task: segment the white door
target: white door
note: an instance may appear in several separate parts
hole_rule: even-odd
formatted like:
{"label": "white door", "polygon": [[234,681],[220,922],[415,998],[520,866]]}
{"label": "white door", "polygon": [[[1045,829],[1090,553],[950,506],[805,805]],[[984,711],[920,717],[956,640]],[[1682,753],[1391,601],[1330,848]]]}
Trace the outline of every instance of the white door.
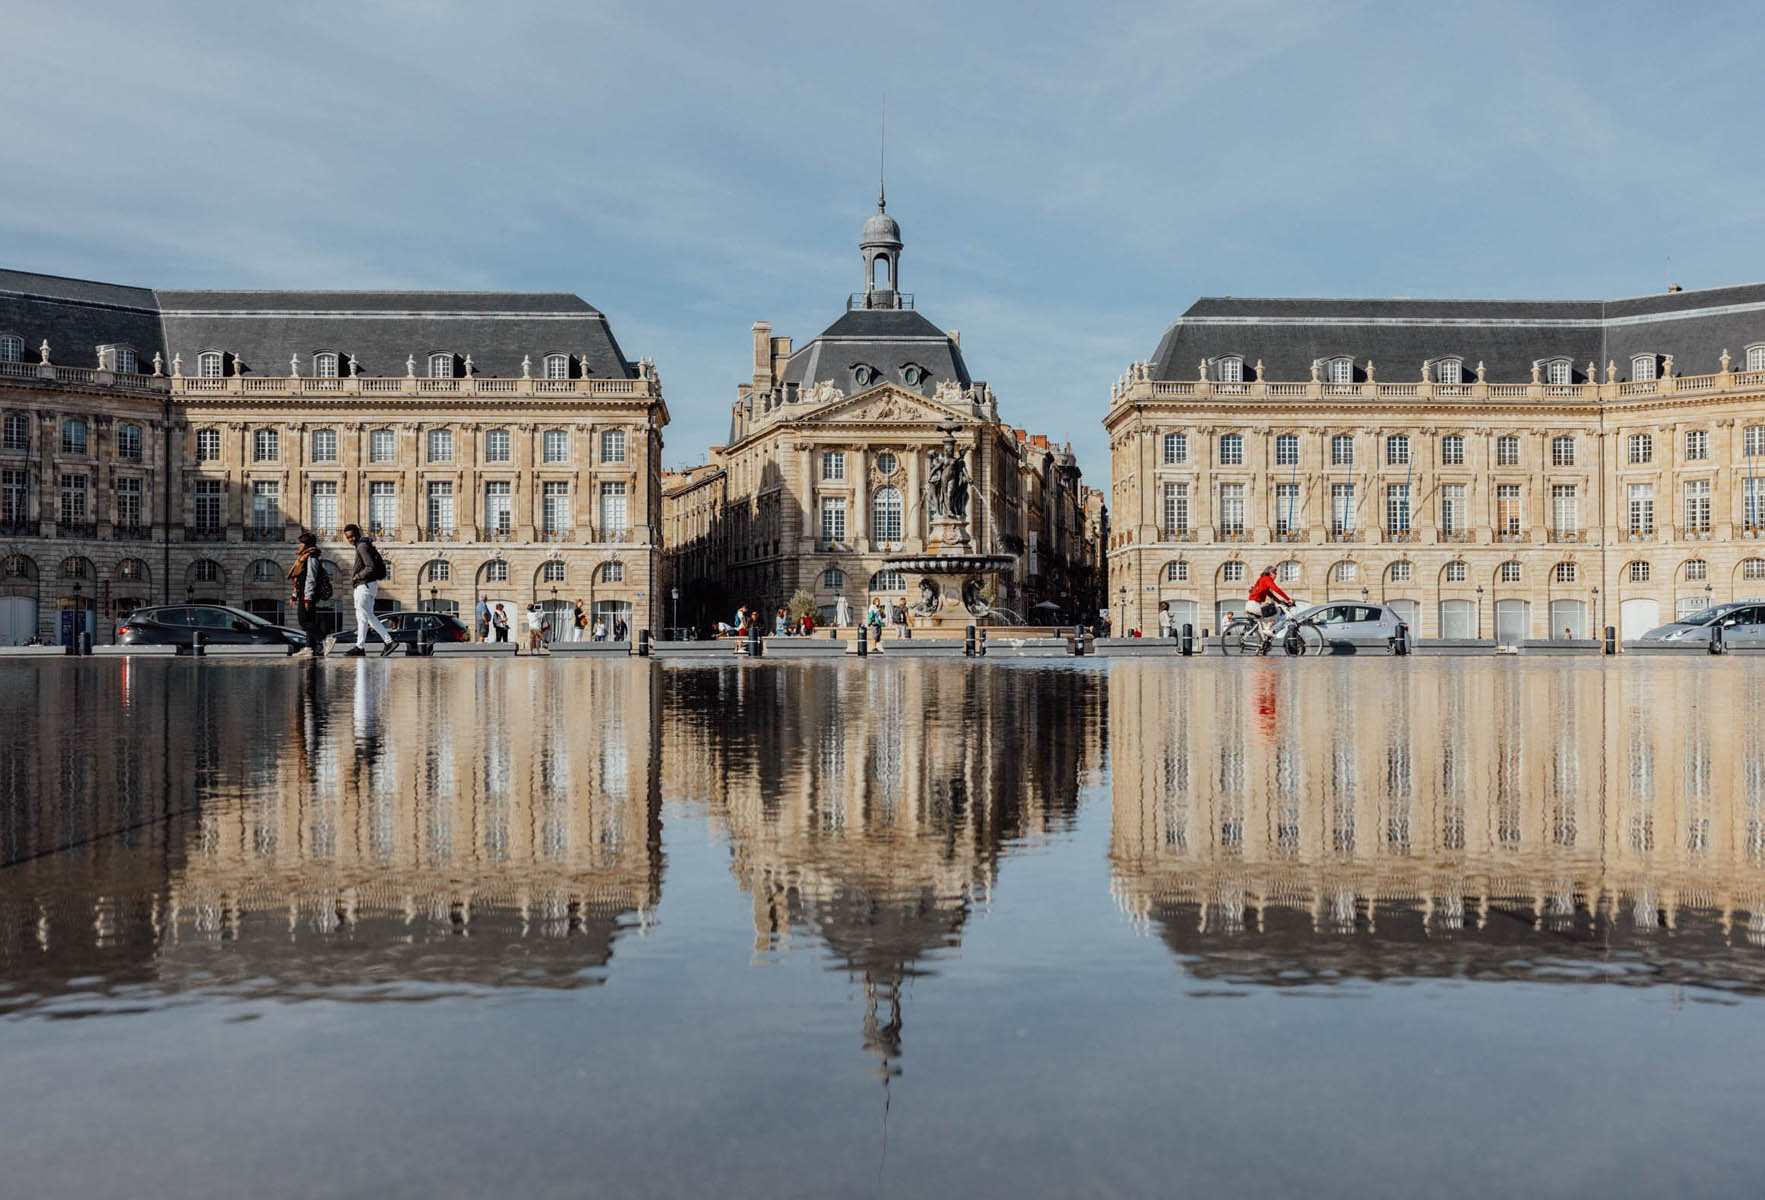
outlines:
{"label": "white door", "polygon": [[1525,600],[1510,599],[1497,601],[1495,605],[1495,633],[1498,644],[1506,646],[1518,645],[1522,641],[1529,637],[1529,606]]}
{"label": "white door", "polygon": [[1439,636],[1444,638],[1465,639],[1476,637],[1476,606],[1471,600],[1456,599],[1441,601],[1439,605]]}
{"label": "white door", "polygon": [[1583,601],[1571,599],[1560,599],[1549,602],[1550,621],[1549,636],[1553,639],[1581,639],[1586,637],[1586,607]]}
{"label": "white door", "polygon": [[1192,625],[1197,636],[1199,636],[1201,628],[1198,603],[1192,600],[1172,600],[1168,602],[1172,632],[1180,637],[1183,624]]}
{"label": "white door", "polygon": [[34,597],[6,596],[0,598],[0,644],[11,645],[22,645],[37,633],[38,602]]}
{"label": "white door", "polygon": [[1400,620],[1408,626],[1409,637],[1413,639],[1420,636],[1419,614],[1419,604],[1416,600],[1400,599],[1387,600],[1387,606],[1395,612]]}
{"label": "white door", "polygon": [[1647,597],[1622,600],[1620,607],[1620,638],[1626,642],[1642,638],[1643,634],[1661,625],[1659,601]]}

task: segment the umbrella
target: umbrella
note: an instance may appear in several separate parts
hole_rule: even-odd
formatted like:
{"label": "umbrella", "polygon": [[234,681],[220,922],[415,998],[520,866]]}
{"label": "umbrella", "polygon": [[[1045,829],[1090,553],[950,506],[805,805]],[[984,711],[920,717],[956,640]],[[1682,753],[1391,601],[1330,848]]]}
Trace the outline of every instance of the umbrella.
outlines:
{"label": "umbrella", "polygon": [[1048,601],[1042,601],[1034,605],[1033,608],[1059,611],[1062,606],[1054,602]]}

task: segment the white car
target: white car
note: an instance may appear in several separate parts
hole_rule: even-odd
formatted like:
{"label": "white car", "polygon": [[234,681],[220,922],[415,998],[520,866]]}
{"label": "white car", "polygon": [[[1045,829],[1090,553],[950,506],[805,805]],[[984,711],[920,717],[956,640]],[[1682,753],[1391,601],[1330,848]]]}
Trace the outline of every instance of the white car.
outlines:
{"label": "white car", "polygon": [[[1370,602],[1338,601],[1292,609],[1276,626],[1275,635],[1278,641],[1283,628],[1288,622],[1314,621],[1326,640],[1364,643],[1389,643],[1398,636],[1405,623],[1394,608]],[[1413,639],[1414,630],[1407,635]]]}
{"label": "white car", "polygon": [[1666,641],[1709,645],[1716,628],[1721,627],[1725,645],[1752,645],[1765,644],[1765,604],[1741,602],[1709,607],[1685,618],[1653,629],[1642,635],[1641,641]]}

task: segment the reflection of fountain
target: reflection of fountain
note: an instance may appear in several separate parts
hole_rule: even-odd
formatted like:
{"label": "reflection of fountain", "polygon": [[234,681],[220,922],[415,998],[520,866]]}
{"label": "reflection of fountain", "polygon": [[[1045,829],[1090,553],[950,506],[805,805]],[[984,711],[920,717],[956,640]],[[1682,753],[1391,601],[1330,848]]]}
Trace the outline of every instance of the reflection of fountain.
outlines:
{"label": "reflection of fountain", "polygon": [[910,609],[921,625],[937,628],[951,628],[988,620],[994,614],[986,593],[991,577],[1008,570],[1016,561],[1013,556],[972,553],[967,511],[971,490],[966,455],[957,448],[955,436],[964,426],[952,421],[938,427],[945,435],[942,449],[932,451],[926,499],[932,521],[925,554],[892,556],[886,560],[888,567],[919,575],[919,599]]}

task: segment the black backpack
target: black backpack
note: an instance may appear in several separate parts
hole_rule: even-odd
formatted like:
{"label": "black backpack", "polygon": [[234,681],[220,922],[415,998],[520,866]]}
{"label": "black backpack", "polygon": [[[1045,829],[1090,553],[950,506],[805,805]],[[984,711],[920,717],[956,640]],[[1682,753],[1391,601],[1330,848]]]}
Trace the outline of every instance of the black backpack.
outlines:
{"label": "black backpack", "polygon": [[367,581],[377,582],[387,579],[389,573],[383,557],[376,546],[371,540],[362,539],[367,548],[370,561],[370,570],[367,576]]}
{"label": "black backpack", "polygon": [[328,600],[333,598],[333,585],[328,571],[325,566],[323,561],[315,557],[311,567],[317,571],[317,576],[314,588],[314,600]]}

